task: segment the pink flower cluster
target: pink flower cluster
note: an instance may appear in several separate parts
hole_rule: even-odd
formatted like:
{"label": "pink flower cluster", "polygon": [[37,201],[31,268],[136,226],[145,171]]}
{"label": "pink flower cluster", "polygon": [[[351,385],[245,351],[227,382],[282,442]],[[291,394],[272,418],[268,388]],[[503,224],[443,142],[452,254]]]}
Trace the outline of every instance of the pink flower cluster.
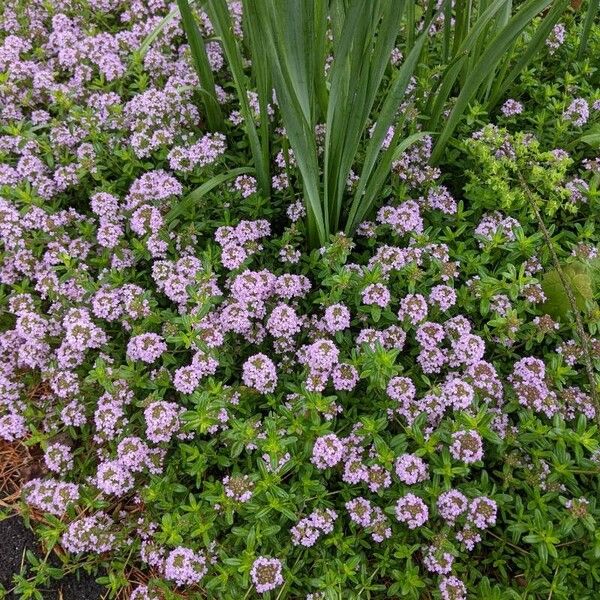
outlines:
{"label": "pink flower cluster", "polygon": [[312,457],[311,461],[320,469],[324,469],[334,467],[342,460],[345,450],[344,444],[335,434],[331,433],[320,437],[314,442]]}
{"label": "pink flower cluster", "polygon": [[274,391],[278,380],[275,364],[265,354],[259,353],[247,359],[242,368],[242,380],[247,386],[255,389],[261,393],[266,394]]}
{"label": "pink flower cluster", "polygon": [[450,453],[455,460],[470,464],[479,461],[483,458],[483,444],[481,436],[475,430],[461,430],[452,434],[452,443],[450,447]]}
{"label": "pink flower cluster", "polygon": [[207,572],[207,559],[204,553],[193,551],[192,549],[180,546],[170,551],[164,562],[163,572],[166,579],[173,581],[180,586],[187,586],[199,583]]}
{"label": "pink flower cluster", "polygon": [[77,554],[83,552],[90,552],[100,554],[110,551],[113,547],[117,539],[115,534],[116,524],[105,512],[99,512],[92,516],[82,517],[70,523],[66,531],[60,538],[61,544],[65,550]]}
{"label": "pink flower cluster", "polygon": [[241,221],[236,227],[226,226],[218,228],[215,237],[216,241],[222,246],[221,262],[227,269],[235,269],[241,266],[247,258],[258,252],[261,248],[258,240],[270,234],[270,226],[267,220],[258,220],[256,221]]}
{"label": "pink flower cluster", "polygon": [[218,361],[199,349],[192,358],[191,364],[177,369],[174,374],[173,380],[173,384],[176,390],[185,394],[190,394],[194,392],[203,378],[210,375],[214,375],[218,367]]}
{"label": "pink flower cluster", "polygon": [[162,337],[154,333],[146,333],[132,337],[127,346],[127,356],[133,360],[139,360],[148,363],[154,363],[163,353],[167,351],[167,347]]}
{"label": "pink flower cluster", "polygon": [[250,573],[251,577],[257,592],[261,594],[275,589],[283,583],[282,569],[283,565],[279,559],[269,557],[259,556],[253,563]]}
{"label": "pink flower cluster", "polygon": [[413,485],[425,481],[429,478],[428,466],[421,458],[413,454],[403,454],[396,459],[395,466],[395,470],[398,477],[402,482],[408,485]]}
{"label": "pink flower cluster", "polygon": [[249,501],[252,496],[252,493],[254,488],[254,484],[248,475],[237,475],[235,476],[226,476],[223,480],[224,487],[226,496],[237,502],[244,503]]}
{"label": "pink flower cluster", "polygon": [[358,497],[346,502],[345,506],[352,521],[358,525],[363,527],[369,529],[372,538],[375,542],[380,543],[391,537],[392,533],[389,521],[385,516],[380,507],[372,505],[370,501],[362,497]]}
{"label": "pink flower cluster", "polygon": [[174,146],[168,155],[169,164],[172,170],[185,173],[193,171],[197,167],[204,167],[214,163],[226,152],[226,139],[224,135],[220,133],[208,133],[195,143],[187,147],[179,146]]}
{"label": "pink flower cluster", "polygon": [[414,529],[423,525],[429,519],[429,511],[427,506],[421,498],[411,493],[409,493],[397,501],[395,511],[396,517],[401,523],[405,523],[409,529]]}
{"label": "pink flower cluster", "polygon": [[155,443],[168,442],[180,430],[181,424],[180,418],[185,409],[177,404],[172,402],[162,401],[154,401],[148,405],[144,411],[144,416],[146,423],[146,434],[149,440]]}
{"label": "pink flower cluster", "polygon": [[331,509],[317,509],[308,516],[300,520],[296,525],[291,528],[290,532],[292,535],[292,543],[297,546],[300,545],[305,547],[309,547],[313,546],[322,534],[328,534],[332,532],[334,527],[334,523],[337,518],[337,513]]}

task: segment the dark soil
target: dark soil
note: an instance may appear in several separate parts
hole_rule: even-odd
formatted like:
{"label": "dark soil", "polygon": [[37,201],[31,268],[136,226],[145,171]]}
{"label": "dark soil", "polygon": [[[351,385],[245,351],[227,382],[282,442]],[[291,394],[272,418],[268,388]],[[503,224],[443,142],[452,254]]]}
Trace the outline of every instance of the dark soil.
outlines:
{"label": "dark soil", "polygon": [[[24,557],[25,551],[30,550],[39,557],[43,557],[39,546],[33,532],[25,526],[22,520],[16,516],[0,521],[0,582],[7,591],[13,587],[12,579],[13,575],[20,573],[22,564],[27,567],[28,562]],[[93,600],[100,600],[107,596],[105,588],[96,583],[94,577],[83,571],[73,574],[69,574],[59,581],[53,582],[54,588],[43,592],[44,600]],[[4,597],[8,600],[18,600],[19,596],[13,593],[9,593]],[[62,597],[58,593],[62,591]],[[56,566],[57,562],[52,563]]]}

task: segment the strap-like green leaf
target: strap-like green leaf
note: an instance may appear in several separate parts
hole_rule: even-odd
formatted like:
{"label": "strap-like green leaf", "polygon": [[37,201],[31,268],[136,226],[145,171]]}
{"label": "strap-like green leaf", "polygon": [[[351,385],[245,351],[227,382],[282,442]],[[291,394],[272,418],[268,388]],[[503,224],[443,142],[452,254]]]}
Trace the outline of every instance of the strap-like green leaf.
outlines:
{"label": "strap-like green leaf", "polygon": [[320,174],[314,129],[316,114],[314,89],[315,75],[311,70],[317,68],[315,59],[310,58],[311,44],[315,42],[314,16],[315,4],[310,0],[298,0],[298,2],[274,4],[253,0],[246,0],[247,10],[254,10],[261,23],[262,40],[268,49],[267,54],[272,73],[283,123],[301,175],[308,216],[308,228],[312,245],[327,243],[329,233],[327,220],[325,219],[320,194]]}
{"label": "strap-like green leaf", "polygon": [[179,7],[174,7],[158,24],[153,31],[146,36],[137,52],[137,53],[140,58],[144,58],[149,49],[152,44],[168,23],[170,23],[177,14],[179,14]]}
{"label": "strap-like green leaf", "polygon": [[364,135],[395,41],[405,3],[398,0],[375,2],[355,0],[350,3],[339,42],[334,51],[334,61],[332,69],[325,153],[324,184],[325,207],[330,220],[330,228],[337,231],[348,176],[355,161],[361,140]]}
{"label": "strap-like green leaf", "polygon": [[386,152],[370,180],[364,194],[363,198],[355,198],[352,208],[352,211],[348,218],[345,230],[346,234],[352,235],[362,220],[367,214],[372,207],[390,171],[390,165],[410,146],[421,139],[432,133],[425,131],[423,132],[418,132],[402,139],[400,143]]}
{"label": "strap-like green leaf", "polygon": [[247,79],[244,73],[242,57],[233,29],[231,17],[225,0],[207,0],[206,9],[210,20],[222,44],[234,80],[241,112],[244,120],[244,127],[247,135],[255,166],[258,185],[261,193],[267,197],[270,195],[270,182],[268,166],[265,160],[256,128],[249,105]]}
{"label": "strap-like green leaf", "polygon": [[580,40],[580,45],[578,51],[578,58],[580,59],[584,57],[587,50],[587,46],[590,33],[593,23],[600,8],[600,0],[589,0],[588,7]]}
{"label": "strap-like green leaf", "polygon": [[495,87],[492,96],[488,102],[488,106],[492,107],[502,100],[503,97],[513,82],[527,66],[533,58],[545,44],[545,42],[553,28],[559,20],[569,4],[569,0],[557,0],[554,5],[548,12],[536,30],[530,41],[525,49],[520,51],[518,60],[512,68],[507,76],[503,77]]}
{"label": "strap-like green leaf", "polygon": [[427,127],[434,130],[438,128],[439,121],[445,105],[460,74],[478,42],[482,41],[486,34],[489,24],[500,11],[505,10],[511,0],[494,0],[482,13],[464,37],[458,47],[454,57],[445,70],[439,87],[435,95],[432,95],[432,107],[426,113],[429,117]]}
{"label": "strap-like green leaf", "polygon": [[438,139],[432,155],[432,163],[439,161],[447,143],[461,119],[470,102],[477,92],[482,83],[497,66],[502,59],[505,53],[515,40],[528,25],[534,17],[550,5],[553,0],[528,0],[512,18],[506,27],[502,28],[490,42],[481,56],[467,77],[450,115]]}
{"label": "strap-like green leaf", "polygon": [[220,106],[216,95],[214,79],[203,40],[191,10],[188,0],[177,0],[177,4],[182,18],[182,23],[190,48],[192,56],[192,61],[200,82],[201,87],[206,93],[203,97],[203,103],[205,108],[207,123],[210,130],[218,130],[223,128],[223,118]]}
{"label": "strap-like green leaf", "polygon": [[254,169],[249,167],[237,168],[215,176],[210,179],[191,192],[184,198],[173,206],[167,214],[164,221],[171,226],[178,217],[187,212],[203,197],[218,186],[240,175],[254,172]]}

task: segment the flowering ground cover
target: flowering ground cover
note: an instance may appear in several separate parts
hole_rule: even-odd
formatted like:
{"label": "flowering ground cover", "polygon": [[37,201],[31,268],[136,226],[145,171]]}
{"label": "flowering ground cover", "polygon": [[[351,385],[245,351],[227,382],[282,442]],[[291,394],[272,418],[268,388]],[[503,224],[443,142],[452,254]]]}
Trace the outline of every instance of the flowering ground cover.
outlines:
{"label": "flowering ground cover", "polygon": [[[269,2],[98,0],[5,0],[0,16],[0,516],[23,515],[46,551],[36,558],[31,552],[0,596],[37,599],[76,569],[95,575],[109,597],[143,600],[212,598],[323,599],[592,599],[600,597],[600,507],[600,396],[599,280],[600,136],[600,27],[595,2],[470,2],[430,2],[299,1],[282,10]],[[298,23],[323,35],[314,49],[318,77],[306,79],[313,50],[304,46]],[[497,42],[514,33],[500,60]]]}

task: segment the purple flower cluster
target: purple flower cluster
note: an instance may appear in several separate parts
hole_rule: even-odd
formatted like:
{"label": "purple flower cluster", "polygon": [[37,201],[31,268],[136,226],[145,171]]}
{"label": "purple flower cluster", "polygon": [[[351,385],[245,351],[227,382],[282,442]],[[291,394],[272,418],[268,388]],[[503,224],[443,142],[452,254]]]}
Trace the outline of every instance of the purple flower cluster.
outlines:
{"label": "purple flower cluster", "polygon": [[214,358],[199,349],[193,356],[191,364],[177,369],[174,374],[173,380],[173,384],[176,390],[185,394],[190,394],[194,392],[203,378],[210,375],[214,375],[218,367],[218,363]]}
{"label": "purple flower cluster", "polygon": [[406,182],[411,187],[415,188],[434,181],[440,177],[441,173],[438,168],[429,166],[429,161],[433,147],[433,140],[430,136],[426,136],[418,142],[414,144],[395,161],[392,165],[392,170],[401,180]]}
{"label": "purple flower cluster", "polygon": [[301,331],[302,321],[298,316],[293,307],[283,303],[279,303],[272,311],[266,323],[266,328],[273,337],[280,338],[288,338],[297,334]]}
{"label": "purple flower cluster", "polygon": [[516,239],[514,231],[521,225],[516,220],[511,217],[507,217],[498,211],[484,215],[474,232],[482,241],[479,245],[483,248],[486,242],[491,242],[495,235],[513,241]]}
{"label": "purple flower cluster", "polygon": [[334,527],[334,523],[337,518],[337,513],[331,509],[317,509],[308,516],[300,520],[290,531],[292,535],[292,543],[297,546],[300,545],[307,547],[313,546],[322,534],[328,534],[332,532]]}
{"label": "purple flower cluster", "polygon": [[479,461],[483,458],[483,442],[481,437],[475,430],[461,430],[452,434],[452,443],[450,447],[450,453],[455,460],[470,464]]}
{"label": "purple flower cluster", "polygon": [[245,385],[255,389],[261,393],[266,394],[274,391],[278,380],[275,364],[265,354],[259,353],[247,359],[242,368],[242,379]]}
{"label": "purple flower cluster", "polygon": [[473,499],[469,505],[468,512],[468,518],[470,522],[479,529],[485,529],[496,524],[497,510],[497,506],[495,502],[489,498],[483,496]]}
{"label": "purple flower cluster", "polygon": [[325,339],[319,339],[313,343],[301,347],[297,354],[299,363],[308,367],[308,376],[305,384],[308,389],[314,391],[322,391],[325,387],[333,370],[339,365],[339,357],[340,353],[338,348],[331,340]]}
{"label": "purple flower cluster", "polygon": [[168,157],[170,166],[173,171],[186,172],[190,172],[199,167],[203,167],[215,163],[225,152],[227,147],[225,136],[220,133],[208,133],[195,143],[187,147],[181,146],[176,146],[169,152]]}
{"label": "purple flower cluster", "polygon": [[454,561],[454,556],[448,552],[441,549],[439,546],[431,545],[426,550],[423,555],[423,563],[429,572],[441,575],[446,575],[451,572]]}
{"label": "purple flower cluster", "polygon": [[550,50],[550,54],[554,54],[557,49],[564,43],[566,35],[566,27],[561,23],[557,23],[553,28],[550,34],[546,39],[546,45]]}
{"label": "purple flower cluster", "polygon": [[[202,264],[200,260],[193,256],[185,256],[176,261],[162,260],[155,261],[152,268],[152,277],[159,291],[163,292],[170,300],[182,306],[186,304],[189,298],[189,286],[196,282],[197,277],[202,273]],[[215,282],[211,279],[205,285],[206,296],[216,296],[220,295],[220,291]]]}
{"label": "purple flower cluster", "polygon": [[523,105],[515,100],[513,99],[509,99],[505,101],[500,110],[505,117],[510,117],[518,115],[523,112]]}
{"label": "purple flower cluster", "polygon": [[369,529],[373,540],[378,543],[390,538],[392,533],[391,528],[388,521],[380,507],[372,505],[370,501],[362,497],[358,497],[345,503],[345,505],[351,520],[360,526]]}
{"label": "purple flower cluster", "polygon": [[199,583],[208,571],[206,556],[201,552],[196,552],[189,548],[183,547],[177,547],[169,552],[164,562],[163,572],[166,579],[173,581],[179,586],[192,585]]}
{"label": "purple flower cluster", "polygon": [[317,438],[313,446],[312,457],[311,461],[321,470],[334,467],[342,460],[345,450],[344,444],[335,434],[331,433]]}
{"label": "purple flower cluster", "polygon": [[181,426],[180,418],[185,409],[173,402],[161,401],[154,401],[148,405],[144,411],[144,416],[146,424],[146,434],[149,440],[155,443],[168,442],[179,430]]}
{"label": "purple flower cluster", "polygon": [[140,585],[131,591],[130,600],[160,600],[160,597],[156,594],[158,593],[151,590],[145,585]]}
{"label": "purple flower cluster", "polygon": [[409,529],[414,529],[423,525],[429,519],[429,511],[427,506],[421,498],[411,493],[409,493],[398,500],[396,505],[395,512],[398,521],[407,525]]}
{"label": "purple flower cluster", "polygon": [[420,198],[420,202],[430,209],[439,210],[445,214],[451,215],[457,213],[457,202],[446,187],[442,185],[434,185],[428,189],[426,198]]}
{"label": "purple flower cluster", "polygon": [[587,202],[587,195],[589,191],[589,186],[587,182],[580,178],[573,178],[573,179],[565,183],[565,189],[568,192],[571,202],[576,203]]}
{"label": "purple flower cluster", "polygon": [[424,460],[413,454],[403,454],[396,459],[395,466],[395,470],[398,477],[402,482],[408,485],[413,485],[427,480],[429,476],[428,467]]}
{"label": "purple flower cluster", "polygon": [[244,503],[249,501],[252,496],[252,493],[254,488],[254,484],[248,475],[238,476],[227,476],[223,478],[223,483],[225,490],[225,495],[236,502]]}
{"label": "purple flower cluster", "polygon": [[125,204],[124,209],[127,211],[133,211],[143,204],[154,203],[160,203],[170,198],[180,196],[183,190],[181,183],[174,177],[163,170],[159,169],[158,170],[148,171],[134,180],[125,199]]}
{"label": "purple flower cluster", "polygon": [[465,584],[461,580],[454,576],[450,576],[448,577],[443,577],[440,582],[439,589],[442,600],[467,600],[467,592]]}
{"label": "purple flower cluster", "polygon": [[369,527],[373,520],[374,511],[370,501],[362,497],[358,497],[346,502],[345,506],[349,514],[352,521],[363,527]]}
{"label": "purple flower cluster", "polygon": [[61,535],[60,542],[64,549],[75,554],[83,552],[88,552],[100,554],[110,551],[116,542],[115,527],[114,521],[104,512],[99,512],[92,516],[80,518],[70,523],[66,532]]}
{"label": "purple flower cluster", "polygon": [[282,570],[283,566],[280,560],[276,558],[267,557],[263,556],[259,556],[254,562],[251,569],[250,575],[257,592],[261,594],[272,590],[283,584]]}
{"label": "purple flower cluster", "polygon": [[157,360],[163,353],[167,351],[167,346],[163,339],[160,335],[153,333],[146,333],[132,337],[127,346],[127,356],[132,360],[139,360],[147,363],[151,363]]}
{"label": "purple flower cluster", "polygon": [[234,189],[240,193],[243,198],[248,198],[257,191],[257,183],[256,178],[246,175],[240,175],[235,179],[234,184]]}
{"label": "purple flower cluster", "polygon": [[397,235],[404,235],[410,233],[422,233],[423,229],[423,221],[418,203],[412,200],[408,200],[397,206],[386,205],[379,210],[377,216],[377,221],[382,224],[390,226]]}
{"label": "purple flower cluster", "polygon": [[400,307],[398,314],[398,318],[401,320],[407,319],[411,324],[415,325],[427,318],[428,308],[426,300],[421,294],[409,294],[401,300]]}
{"label": "purple flower cluster", "polygon": [[520,404],[535,411],[543,413],[550,417],[559,412],[560,408],[557,396],[554,391],[550,390],[545,380],[546,375],[545,366],[543,361],[534,357],[524,357],[515,363],[512,374],[510,375],[509,380],[512,384]]}
{"label": "purple flower cluster", "polygon": [[134,485],[134,479],[132,474],[128,468],[118,460],[109,460],[98,465],[96,474],[94,481],[99,490],[105,494],[120,497],[133,489]]}
{"label": "purple flower cluster", "polygon": [[227,269],[236,269],[242,265],[246,259],[257,252],[261,249],[259,242],[260,239],[270,234],[270,226],[267,220],[258,220],[256,221],[242,221],[235,227],[227,226],[223,226],[217,229],[215,236],[216,241],[222,246],[221,262]]}
{"label": "purple flower cluster", "polygon": [[23,493],[28,504],[44,512],[48,512],[56,516],[62,516],[69,506],[78,501],[80,495],[79,490],[79,486],[53,479],[33,479],[23,486]]}
{"label": "purple flower cluster", "polygon": [[437,503],[437,508],[440,515],[444,519],[450,524],[453,524],[459,517],[465,513],[468,507],[468,500],[466,496],[456,489],[452,489],[442,493],[438,498]]}
{"label": "purple flower cluster", "polygon": [[63,474],[73,468],[73,454],[71,448],[64,444],[59,442],[48,445],[44,455],[44,461],[48,469],[54,472],[54,473]]}
{"label": "purple flower cluster", "polygon": [[346,363],[338,363],[333,369],[331,373],[331,378],[333,386],[336,391],[353,391],[359,380],[359,374],[357,369],[353,365]]}
{"label": "purple flower cluster", "polygon": [[367,305],[376,305],[382,308],[386,308],[391,299],[390,291],[382,284],[371,284],[364,289],[362,295],[362,302]]}
{"label": "purple flower cluster", "polygon": [[589,118],[589,106],[587,101],[583,98],[575,98],[563,113],[563,119],[569,121],[578,127],[580,127],[586,124]]}

